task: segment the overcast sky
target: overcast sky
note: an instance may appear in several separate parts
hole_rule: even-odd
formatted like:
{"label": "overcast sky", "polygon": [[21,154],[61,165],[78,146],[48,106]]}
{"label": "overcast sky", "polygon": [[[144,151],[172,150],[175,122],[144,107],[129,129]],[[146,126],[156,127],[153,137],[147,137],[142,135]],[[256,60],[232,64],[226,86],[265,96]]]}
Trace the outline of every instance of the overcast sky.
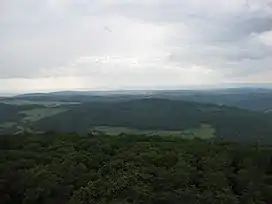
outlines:
{"label": "overcast sky", "polygon": [[14,92],[62,90],[73,89],[133,89],[175,87],[184,87],[194,85],[201,85],[231,83],[272,83],[272,0],[141,0],[0,0],[0,92]]}

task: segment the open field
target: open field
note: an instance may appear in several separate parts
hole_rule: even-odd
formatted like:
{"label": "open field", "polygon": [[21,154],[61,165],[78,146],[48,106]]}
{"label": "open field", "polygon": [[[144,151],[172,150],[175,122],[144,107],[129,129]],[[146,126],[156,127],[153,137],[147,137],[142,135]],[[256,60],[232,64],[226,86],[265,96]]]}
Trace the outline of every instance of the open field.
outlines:
{"label": "open field", "polygon": [[188,129],[182,132],[182,136],[184,137],[193,138],[191,137],[195,138],[195,137],[204,139],[208,139],[214,137],[215,133],[215,129],[210,125],[204,124],[202,124],[200,128],[196,128]]}
{"label": "open field", "polygon": [[125,127],[113,127],[103,126],[95,127],[94,129],[105,133],[111,135],[118,135],[122,133],[131,134],[144,134],[148,136],[156,135],[163,136],[177,136],[187,138],[187,139],[198,138],[208,139],[214,137],[215,130],[212,126],[205,124],[198,128],[188,129],[184,131],[176,131],[156,130],[141,130]]}
{"label": "open field", "polygon": [[36,108],[38,109],[34,109],[18,112],[26,115],[27,116],[23,118],[23,122],[34,122],[43,118],[58,114],[59,113],[66,111],[66,109],[62,108]]}

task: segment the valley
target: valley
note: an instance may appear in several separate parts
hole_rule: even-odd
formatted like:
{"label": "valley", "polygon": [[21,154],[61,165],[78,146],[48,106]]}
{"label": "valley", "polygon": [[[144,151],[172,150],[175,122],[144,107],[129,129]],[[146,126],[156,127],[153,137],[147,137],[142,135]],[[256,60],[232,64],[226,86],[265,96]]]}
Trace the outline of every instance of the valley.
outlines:
{"label": "valley", "polygon": [[[241,140],[271,140],[272,130],[272,121],[270,111],[270,105],[264,106],[264,104],[270,104],[270,98],[272,94],[270,90],[256,89],[225,89],[227,90],[183,91],[163,91],[127,92],[123,93],[109,92],[59,92],[44,94],[29,94],[5,98],[0,99],[0,106],[2,114],[0,121],[0,130],[2,134],[7,133],[16,134],[24,132],[40,133],[51,132],[76,132],[81,134],[85,134],[93,130],[97,130],[106,134],[117,135],[122,133],[152,135],[171,136],[178,136],[184,138],[219,138]],[[261,96],[262,103],[255,102]],[[263,101],[265,97],[268,101]]]}

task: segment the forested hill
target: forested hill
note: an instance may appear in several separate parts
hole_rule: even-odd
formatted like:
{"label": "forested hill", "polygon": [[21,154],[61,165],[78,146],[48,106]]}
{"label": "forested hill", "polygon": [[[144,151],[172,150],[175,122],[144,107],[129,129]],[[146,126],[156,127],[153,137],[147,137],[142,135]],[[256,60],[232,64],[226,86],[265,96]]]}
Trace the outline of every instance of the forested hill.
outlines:
{"label": "forested hill", "polygon": [[156,130],[183,130],[200,127],[202,123],[210,125],[216,130],[216,136],[231,139],[251,139],[251,138],[263,140],[264,139],[269,140],[272,136],[272,124],[271,115],[237,108],[207,104],[203,104],[192,102],[177,101],[162,99],[142,99],[123,102],[108,103],[86,103],[73,107],[69,110],[53,116],[41,119],[35,123],[35,128],[41,130],[63,132],[85,132],[94,127],[99,126],[128,127],[143,130],[153,129]]}

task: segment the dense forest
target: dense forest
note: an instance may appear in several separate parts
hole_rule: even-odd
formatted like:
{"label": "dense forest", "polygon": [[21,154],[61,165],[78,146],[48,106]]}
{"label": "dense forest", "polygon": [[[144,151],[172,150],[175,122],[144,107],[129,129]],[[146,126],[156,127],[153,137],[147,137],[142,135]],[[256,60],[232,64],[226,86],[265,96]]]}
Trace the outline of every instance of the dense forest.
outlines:
{"label": "dense forest", "polygon": [[130,127],[142,130],[152,129],[157,130],[185,130],[189,128],[196,128],[201,126],[201,124],[209,124],[215,129],[217,138],[223,138],[239,140],[271,140],[272,130],[272,115],[268,114],[231,107],[208,104],[161,99],[141,99],[122,102],[84,103],[79,106],[76,105],[69,110],[56,115],[39,120],[33,126],[38,130],[62,132],[87,132],[90,128],[98,126]]}
{"label": "dense forest", "polygon": [[175,204],[181,203],[190,204],[269,204],[272,200],[272,146],[255,143],[249,143],[245,144],[206,140],[184,140],[173,137],[149,137],[137,135],[120,135],[115,137],[106,135],[92,136],[80,136],[76,134],[48,134],[41,135],[6,135],[0,137],[0,204],[32,204],[36,203],[43,204],[86,204],[90,203],[105,204],[111,203],[118,204],[132,203]]}

